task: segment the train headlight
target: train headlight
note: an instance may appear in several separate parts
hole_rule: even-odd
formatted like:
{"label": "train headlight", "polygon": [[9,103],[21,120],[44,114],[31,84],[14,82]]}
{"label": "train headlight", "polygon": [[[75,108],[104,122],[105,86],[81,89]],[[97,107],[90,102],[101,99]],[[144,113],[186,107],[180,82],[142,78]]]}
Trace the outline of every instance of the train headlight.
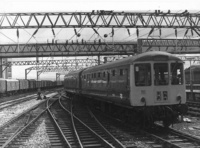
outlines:
{"label": "train headlight", "polygon": [[163,91],[163,99],[164,101],[168,100],[168,92],[167,91]]}
{"label": "train headlight", "polygon": [[181,102],[181,98],[182,99],[180,95],[179,94],[176,98],[177,101]]}
{"label": "train headlight", "polygon": [[157,101],[161,101],[162,100],[161,95],[161,91],[157,91],[156,101],[157,99]]}
{"label": "train headlight", "polygon": [[142,104],[143,103],[147,102],[146,101],[146,100],[143,96],[141,99]]}

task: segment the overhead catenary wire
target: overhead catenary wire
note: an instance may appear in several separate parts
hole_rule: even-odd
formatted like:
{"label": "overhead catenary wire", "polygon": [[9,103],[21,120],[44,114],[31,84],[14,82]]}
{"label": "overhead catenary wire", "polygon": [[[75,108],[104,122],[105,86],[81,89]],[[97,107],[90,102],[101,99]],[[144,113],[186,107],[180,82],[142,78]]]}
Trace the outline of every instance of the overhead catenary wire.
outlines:
{"label": "overhead catenary wire", "polygon": [[[167,37],[171,35],[174,35],[176,33],[171,33],[162,37]],[[137,33],[133,33],[132,35],[123,39],[124,40],[125,40],[136,34]],[[135,39],[137,39],[137,37],[134,38],[126,41],[128,42],[133,41]],[[145,36],[149,34],[149,32],[146,33],[142,35],[139,36],[141,37]],[[185,29],[184,29],[180,31],[177,31],[177,33],[179,33],[185,31]],[[153,30],[156,31],[161,28],[157,28]],[[180,10],[175,13],[177,13],[183,10]],[[142,32],[140,29],[140,34]],[[199,12],[195,12],[198,13],[200,12],[200,11],[197,11]],[[145,29],[146,29],[146,28],[145,27]],[[144,30],[144,29],[143,28],[143,30]],[[196,33],[197,33],[197,32],[196,31]],[[200,34],[200,33],[199,32],[199,34]]]}

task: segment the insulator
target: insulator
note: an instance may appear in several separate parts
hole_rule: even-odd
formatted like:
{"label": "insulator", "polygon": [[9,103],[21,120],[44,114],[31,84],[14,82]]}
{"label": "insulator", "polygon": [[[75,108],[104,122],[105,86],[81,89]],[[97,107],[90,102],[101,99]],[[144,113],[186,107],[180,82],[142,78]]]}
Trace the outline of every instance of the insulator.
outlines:
{"label": "insulator", "polygon": [[137,37],[139,37],[139,30],[140,29],[136,28]]}
{"label": "insulator", "polygon": [[177,29],[175,27],[175,35],[177,38]]}
{"label": "insulator", "polygon": [[161,31],[162,31],[160,27],[159,31],[160,37],[162,33]]}
{"label": "insulator", "polygon": [[52,27],[52,32],[55,37],[55,33],[53,28]]}
{"label": "insulator", "polygon": [[112,38],[114,35],[114,28],[112,28]]}
{"label": "insulator", "polygon": [[188,29],[187,29],[184,35],[185,37],[187,35],[188,31]]}
{"label": "insulator", "polygon": [[17,27],[17,36],[19,39],[19,31]]}
{"label": "insulator", "polygon": [[36,29],[32,36],[34,36],[38,31],[38,29]]}
{"label": "insulator", "polygon": [[77,37],[80,37],[82,35],[79,33],[78,32]]}
{"label": "insulator", "polygon": [[154,29],[153,27],[150,31],[148,36],[150,36],[154,30]]}
{"label": "insulator", "polygon": [[127,30],[130,37],[130,31],[128,27]]}

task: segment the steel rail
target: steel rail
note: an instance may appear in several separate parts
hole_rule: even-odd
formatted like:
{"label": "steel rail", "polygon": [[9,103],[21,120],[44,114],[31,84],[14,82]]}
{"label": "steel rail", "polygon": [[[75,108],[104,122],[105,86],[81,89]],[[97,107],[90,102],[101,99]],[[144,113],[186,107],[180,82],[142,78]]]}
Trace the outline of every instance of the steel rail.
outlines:
{"label": "steel rail", "polygon": [[126,148],[126,146],[125,146],[117,139],[105,128],[95,116],[89,108],[87,107],[88,110],[92,118],[94,118],[94,119],[98,124],[104,131],[107,135],[109,135],[112,140],[116,142],[114,143],[117,144],[118,148]]}
{"label": "steel rail", "polygon": [[[88,126],[86,124],[73,114],[73,118],[74,118],[85,127],[91,132],[99,139],[105,144],[110,147],[112,148],[116,148],[106,140],[103,138]],[[68,110],[62,105],[60,106],[67,112],[69,113],[67,114],[71,114],[72,113]]]}
{"label": "steel rail", "polygon": [[[18,136],[30,126],[38,120],[47,110],[47,109],[51,107],[51,105],[53,105],[54,102],[51,104],[38,115],[37,117],[32,120],[22,128],[20,130],[18,129],[20,131],[17,132],[6,141],[1,148],[5,148],[6,147],[16,138],[18,137],[16,136]],[[44,101],[41,103],[47,102],[53,97],[53,95],[51,98],[47,98],[49,99]]]}
{"label": "steel rail", "polygon": [[[54,115],[52,114],[49,108],[47,108],[47,110],[49,114],[57,128],[59,132],[62,136],[62,137],[69,148],[73,148],[72,147],[68,140],[65,136],[62,130],[55,119]],[[60,95],[59,99],[61,97]],[[56,101],[58,101],[57,99]]]}
{"label": "steel rail", "polygon": [[[73,113],[72,113],[72,108],[74,107],[71,105],[71,114],[70,115],[71,115],[72,125],[73,126],[73,129],[75,134],[81,148],[83,148],[83,146],[79,136],[77,130],[76,131],[75,124],[74,124]],[[59,99],[59,103],[63,110],[64,109],[64,106],[62,105],[62,103],[61,103],[61,98]],[[73,101],[70,99],[70,101]],[[69,98],[67,98],[68,100]],[[63,97],[63,96],[60,96]],[[65,96],[64,97],[65,97]],[[69,112],[68,112],[69,113]]]}
{"label": "steel rail", "polygon": [[[83,148],[83,145],[81,141],[75,126],[73,115],[73,109],[72,100],[70,100],[71,102],[71,118],[74,131],[79,143],[80,147]],[[59,102],[61,106],[61,101],[59,98]]]}

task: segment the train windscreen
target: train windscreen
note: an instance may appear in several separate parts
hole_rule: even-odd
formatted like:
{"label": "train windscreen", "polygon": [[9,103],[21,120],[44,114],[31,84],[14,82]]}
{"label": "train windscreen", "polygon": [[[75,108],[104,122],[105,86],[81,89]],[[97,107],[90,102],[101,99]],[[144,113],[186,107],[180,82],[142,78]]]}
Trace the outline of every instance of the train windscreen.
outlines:
{"label": "train windscreen", "polygon": [[183,84],[183,64],[181,63],[171,63],[171,67],[170,65],[171,69],[171,84],[174,85],[179,85]]}
{"label": "train windscreen", "polygon": [[138,86],[150,86],[151,84],[151,65],[146,63],[147,64],[143,63],[145,64],[136,64],[135,67],[135,85]]}
{"label": "train windscreen", "polygon": [[154,66],[154,84],[155,86],[162,85],[168,85],[169,83],[169,76],[168,63],[155,63]]}

